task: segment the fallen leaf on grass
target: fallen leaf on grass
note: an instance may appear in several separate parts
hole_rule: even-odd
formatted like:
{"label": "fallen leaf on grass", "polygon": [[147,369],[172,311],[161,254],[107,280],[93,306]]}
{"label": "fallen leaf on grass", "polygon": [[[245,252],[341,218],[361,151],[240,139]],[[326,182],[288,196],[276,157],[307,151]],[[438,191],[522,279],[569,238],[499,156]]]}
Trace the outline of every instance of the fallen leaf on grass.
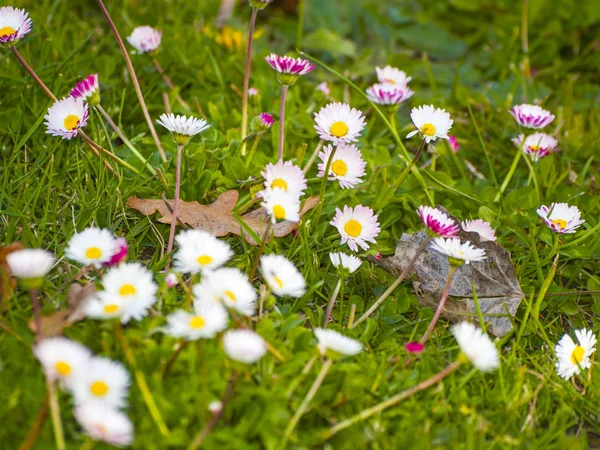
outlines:
{"label": "fallen leaf on grass", "polygon": [[10,253],[21,250],[25,247],[20,243],[13,243],[0,248],[0,302],[4,302],[10,298],[16,286],[17,281],[13,278],[6,260],[6,256]]}
{"label": "fallen leaf on grass", "polygon": [[[180,201],[177,221],[195,228],[210,232],[218,236],[223,236],[230,234],[243,235],[247,243],[254,245],[258,245],[252,235],[243,229],[231,213],[237,202],[239,195],[238,191],[230,190],[219,196],[212,204],[202,205],[196,201],[190,202]],[[157,212],[160,214],[159,222],[165,224],[172,224],[172,214],[173,200],[145,199],[130,197],[125,204],[147,216]],[[262,238],[266,230],[266,223],[268,217],[264,208],[260,208],[240,216],[242,220],[258,235]],[[298,227],[298,223],[284,221],[273,225],[274,237],[285,237]],[[312,209],[319,203],[319,197],[310,197],[305,202],[300,212],[300,217]]]}

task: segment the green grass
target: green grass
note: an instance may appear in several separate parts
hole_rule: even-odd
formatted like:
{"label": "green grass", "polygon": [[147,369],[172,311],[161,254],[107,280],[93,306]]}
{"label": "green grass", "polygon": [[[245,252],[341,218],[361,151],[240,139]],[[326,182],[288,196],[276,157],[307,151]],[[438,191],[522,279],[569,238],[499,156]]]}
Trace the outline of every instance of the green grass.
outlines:
{"label": "green grass", "polygon": [[[551,269],[553,237],[535,213],[540,204],[566,201],[579,207],[586,222],[576,235],[565,237],[557,270],[541,303],[540,322],[552,343],[574,328],[587,327],[599,333],[600,241],[598,233],[577,240],[598,223],[597,160],[600,138],[597,30],[600,19],[595,1],[529,1],[529,56],[534,78],[523,78],[520,31],[522,3],[513,1],[385,2],[370,0],[306,1],[302,49],[337,70],[363,89],[375,81],[375,65],[393,64],[410,74],[415,95],[396,115],[400,138],[410,131],[409,107],[430,102],[451,112],[461,150],[454,156],[443,142],[419,161],[431,163],[421,171],[431,197],[461,219],[480,217],[493,223],[499,242],[510,251],[525,297],[514,320],[515,331],[497,343],[501,351],[501,369],[489,375],[464,367],[436,386],[371,419],[344,431],[325,445],[314,441],[320,431],[428,378],[454,359],[459,352],[444,320],[440,321],[423,356],[406,370],[404,344],[423,333],[433,312],[420,306],[411,284],[403,283],[368,322],[346,333],[360,340],[367,350],[359,356],[336,362],[295,432],[290,448],[372,449],[423,448],[513,448],[582,449],[599,445],[597,363],[585,392],[554,374],[554,354],[537,331],[530,311]],[[45,287],[44,314],[64,306],[64,293],[53,303],[47,301],[77,268],[61,256],[71,234],[93,224],[111,229],[128,239],[131,259],[142,260],[157,273],[163,269],[168,226],[151,222],[124,205],[129,195],[159,199],[164,189],[158,180],[148,178],[137,159],[93,116],[86,129],[90,136],[140,170],[138,178],[126,171],[113,178],[80,140],[64,141],[46,135],[42,121],[50,102],[7,49],[0,54],[0,241],[50,249],[61,259]],[[297,301],[282,299],[255,327],[286,358],[283,363],[270,356],[239,374],[231,402],[202,448],[273,449],[322,365],[318,362],[289,400],[285,393],[315,351],[311,328],[322,324],[325,307],[338,279],[326,254],[339,248],[336,232],[328,223],[336,208],[348,204],[380,205],[381,236],[368,253],[390,255],[402,233],[422,228],[414,210],[428,200],[420,183],[410,174],[397,190],[392,185],[405,167],[390,131],[372,112],[359,145],[369,166],[365,183],[350,192],[330,183],[320,221],[307,214],[296,236],[269,243],[267,251],[285,254],[299,266],[308,281],[309,292]],[[244,49],[228,50],[216,43],[208,30],[218,10],[218,1],[147,0],[134,2],[106,2],[123,37],[137,25],[150,24],[164,31],[159,60],[188,103],[197,102],[213,127],[185,149],[182,198],[208,204],[227,189],[240,189],[240,205],[245,204],[261,182],[260,170],[276,157],[278,130],[266,135],[248,168],[239,156],[241,100],[232,87],[242,88]],[[60,0],[17,0],[14,6],[26,8],[34,20],[33,30],[17,47],[59,98],[67,94],[78,78],[99,71],[103,106],[137,147],[157,167],[160,161],[115,41],[94,0],[85,0],[73,7]],[[134,384],[127,412],[136,426],[135,449],[183,449],[208,421],[207,403],[222,397],[233,367],[214,340],[187,346],[163,381],[159,369],[174,352],[175,339],[148,332],[164,324],[164,317],[150,317],[124,329],[172,435],[161,438]],[[12,333],[0,332],[0,449],[19,449],[45,399],[43,374],[31,351],[33,336],[26,326],[33,313],[26,294],[20,293],[2,305],[0,320]],[[327,102],[313,91],[323,79],[333,84],[333,98],[367,112],[369,104],[328,72],[320,68],[291,87],[287,105],[287,157],[302,166],[318,142],[311,115]],[[507,109],[514,104],[539,100],[558,116],[549,129],[558,138],[561,151],[535,165],[537,186],[523,157],[501,201],[493,201],[516,153],[511,138],[519,132]],[[257,111],[278,112],[280,91],[275,75],[262,58],[269,53],[294,50],[297,34],[297,17],[272,6],[259,16],[251,85],[260,89],[263,101]],[[343,286],[344,312],[336,304],[333,330],[347,323],[351,303],[359,315],[393,282],[393,276],[368,262]],[[89,346],[98,354],[125,361],[110,323],[86,320],[66,330],[66,335]],[[162,93],[167,89],[148,58],[132,56],[153,119],[163,113]],[[72,416],[71,398],[63,392],[60,399],[68,449],[78,449],[86,442]],[[227,238],[236,253],[232,265],[248,271],[256,251],[236,236]],[[157,307],[164,315],[181,305],[184,296],[171,292],[162,296]],[[48,417],[33,449],[54,449],[52,428]],[[246,33],[250,9],[239,4],[229,25]],[[165,131],[158,130],[171,162],[175,148]],[[174,163],[162,165],[172,185],[174,178]],[[416,152],[418,140],[403,141],[410,152]],[[171,93],[173,112],[185,113]],[[309,183],[311,196],[318,194],[319,181]],[[467,161],[484,176],[479,180],[466,166]]]}

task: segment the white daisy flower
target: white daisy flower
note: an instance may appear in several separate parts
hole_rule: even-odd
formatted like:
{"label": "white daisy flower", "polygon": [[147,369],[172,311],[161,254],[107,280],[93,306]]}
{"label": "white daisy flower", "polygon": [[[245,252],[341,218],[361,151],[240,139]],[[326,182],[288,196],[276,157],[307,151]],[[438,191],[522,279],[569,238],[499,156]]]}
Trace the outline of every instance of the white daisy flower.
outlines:
{"label": "white daisy flower", "polygon": [[463,263],[468,264],[472,261],[482,261],[487,258],[485,255],[485,250],[476,248],[469,242],[467,241],[461,244],[460,238],[447,238],[439,237],[434,239],[431,245],[432,249],[446,255],[451,260],[451,264],[455,265],[459,265]]}
{"label": "white daisy flower", "polygon": [[73,392],[76,405],[93,404],[102,404],[109,407],[118,408],[126,406],[130,379],[129,373],[121,363],[104,357],[91,357],[86,371],[76,378],[73,383]]}
{"label": "white daisy flower", "polygon": [[557,147],[558,144],[556,139],[549,135],[541,132],[537,132],[526,137],[522,134],[512,140],[517,147],[522,148],[523,153],[531,158],[532,161],[536,162],[540,159],[558,150]]}
{"label": "white daisy flower", "polygon": [[116,239],[112,233],[106,229],[101,229],[93,227],[85,228],[81,233],[77,233],[70,239],[65,252],[65,256],[70,259],[87,266],[92,265],[99,269],[102,268],[103,263],[110,261],[112,257],[118,250],[118,244]]}
{"label": "white daisy flower", "polygon": [[204,338],[213,338],[218,333],[226,329],[228,320],[228,315],[225,309],[219,304],[204,305],[196,302],[194,306],[194,312],[192,313],[180,309],[171,314],[167,318],[167,323],[165,329],[166,333],[174,337],[184,338],[189,341]]}
{"label": "white daisy flower", "polygon": [[405,72],[393,67],[387,65],[382,69],[376,66],[377,77],[379,82],[382,83],[394,85],[405,85],[409,83],[412,79],[412,77],[408,77]]}
{"label": "white daisy flower", "polygon": [[123,263],[118,266],[110,268],[103,277],[102,282],[106,294],[110,294],[123,298],[125,302],[124,306],[124,310],[120,317],[122,322],[125,323],[132,319],[139,320],[147,315],[149,307],[156,301],[156,294],[158,287],[154,281],[152,273],[140,263]]}
{"label": "white daisy flower", "polygon": [[272,222],[275,223],[279,220],[284,220],[292,222],[300,222],[300,203],[298,195],[291,193],[289,193],[280,188],[273,189],[267,189],[260,192],[263,199],[261,205],[266,211],[271,218]]}
{"label": "white daisy flower", "polygon": [[360,205],[353,208],[344,205],[343,211],[336,207],[336,214],[330,224],[337,228],[341,238],[341,244],[347,244],[351,250],[358,252],[358,247],[367,250],[370,246],[368,242],[372,243],[376,242],[375,238],[379,235],[380,230],[378,220],[378,216],[374,214],[371,208]]}
{"label": "white daisy flower", "polygon": [[474,220],[466,220],[461,223],[462,229],[467,232],[474,232],[478,233],[482,241],[496,241],[495,231],[488,222],[484,221],[480,219]]}
{"label": "white daisy flower", "polygon": [[491,339],[481,329],[477,328],[472,324],[468,322],[462,322],[452,326],[451,330],[460,347],[461,351],[471,362],[477,369],[484,372],[493,370],[499,367],[499,358],[498,351]]}
{"label": "white daisy flower", "polygon": [[134,438],[134,431],[133,426],[127,415],[116,409],[101,404],[93,403],[79,405],[75,407],[74,416],[82,428],[84,433],[92,439],[97,441],[101,441],[117,447],[132,445]]}
{"label": "white daisy flower", "polygon": [[365,118],[361,111],[350,107],[348,104],[336,103],[331,103],[322,108],[318,113],[315,113],[315,128],[321,139],[332,142],[336,146],[341,142],[356,142],[361,132],[365,127]]}
{"label": "white daisy flower", "polygon": [[40,249],[24,249],[18,251],[12,252],[6,255],[6,262],[13,276],[20,279],[35,279],[44,277],[51,270],[54,263],[54,256],[50,252]]}
{"label": "white daisy flower", "polygon": [[5,6],[0,8],[0,44],[5,44],[12,43],[23,38],[26,34],[30,32],[32,24],[32,20],[28,16],[28,14],[25,9],[20,10],[10,6]]}
{"label": "white daisy flower", "polygon": [[375,84],[369,87],[366,91],[366,93],[369,99],[376,104],[385,105],[398,105],[411,97],[414,93],[407,85],[398,85],[383,83],[385,84]]}
{"label": "white daisy flower", "polygon": [[[306,180],[302,169],[292,163],[293,162],[280,160],[275,164],[269,163],[261,174],[265,180],[264,184],[266,190],[278,188],[283,190],[289,194],[298,197],[302,196],[307,186]],[[263,190],[256,195],[262,197]]]}
{"label": "white daisy flower", "polygon": [[170,272],[165,278],[165,283],[168,288],[172,288],[178,285],[179,283],[178,277],[176,273]]}
{"label": "white daisy flower", "polygon": [[542,218],[547,226],[555,232],[561,234],[571,234],[576,232],[576,230],[586,221],[581,219],[580,212],[576,206],[570,206],[566,203],[552,203],[550,207],[543,205],[537,210],[538,215]]}
{"label": "white daisy flower", "polygon": [[313,330],[318,342],[317,347],[322,356],[329,352],[327,351],[333,352],[332,356],[349,356],[357,354],[361,352],[363,348],[362,344],[358,341],[333,330],[320,328],[316,328]]}
{"label": "white daisy flower", "polygon": [[537,105],[526,104],[522,104],[513,107],[509,112],[514,118],[520,126],[532,129],[539,129],[543,128],[549,124],[554,120],[555,116]]}
{"label": "white daisy flower", "polygon": [[91,74],[76,84],[76,86],[70,91],[70,96],[76,98],[81,98],[93,106],[98,105],[100,101],[99,83],[99,79],[98,74]]}
{"label": "white daisy flower", "polygon": [[335,150],[332,145],[326,146],[318,155],[322,162],[318,164],[318,177],[323,177],[327,163],[330,157],[331,152],[335,151],[330,167],[329,180],[337,180],[342,188],[352,188],[363,181],[361,179],[365,174],[366,163],[363,159],[361,153],[355,145],[340,143]]}
{"label": "white daisy flower", "polygon": [[362,260],[356,256],[350,255],[340,252],[333,252],[328,254],[333,265],[336,269],[340,267],[348,270],[351,274],[355,272],[362,264]]}
{"label": "white daisy flower", "polygon": [[130,305],[129,300],[125,297],[112,292],[100,291],[92,298],[85,303],[83,307],[83,313],[88,317],[95,319],[99,319],[106,320],[116,318],[122,318],[127,312]]}
{"label": "white daisy flower", "polygon": [[411,119],[413,123],[418,129],[408,134],[406,138],[410,138],[420,132],[427,143],[437,140],[438,138],[449,139],[448,133],[454,123],[450,118],[450,114],[444,110],[436,108],[432,105],[424,105],[412,109],[411,114]]}
{"label": "white daisy flower", "polygon": [[54,136],[58,136],[64,139],[70,139],[77,136],[79,129],[86,126],[88,118],[88,106],[82,98],[67,97],[57,101],[48,109],[48,113],[45,117],[45,125],[47,129],[46,133]]}
{"label": "white daisy flower", "polygon": [[194,274],[218,268],[225,264],[234,254],[229,244],[226,242],[217,238],[212,234],[205,231],[192,229],[180,232],[175,238],[178,246],[178,250],[174,256],[175,261],[174,265],[176,270],[183,273],[189,273]]}
{"label": "white daisy flower", "polygon": [[257,295],[255,290],[248,280],[247,275],[235,268],[222,268],[205,273],[200,283],[193,286],[192,290],[199,307],[205,305],[216,304],[222,304],[244,315],[253,316],[256,310],[256,303]]}
{"label": "white daisy flower", "polygon": [[305,292],[306,288],[306,284],[303,276],[293,263],[281,255],[271,254],[261,256],[261,271],[265,280],[274,294],[278,296],[282,296],[301,297]]}
{"label": "white daisy flower", "polygon": [[572,376],[580,373],[581,369],[588,369],[591,365],[590,357],[596,350],[595,346],[597,341],[595,336],[591,330],[581,329],[575,331],[577,342],[576,344],[569,335],[565,334],[558,343],[555,348],[555,352],[558,359],[556,365],[557,374],[568,381]]}
{"label": "white daisy flower", "polygon": [[267,347],[263,338],[253,331],[245,329],[233,329],[227,331],[223,337],[223,342],[224,350],[228,357],[236,361],[248,364],[254,363],[263,357],[267,351]]}
{"label": "white daisy flower", "polygon": [[131,45],[140,53],[152,52],[160,46],[162,37],[162,31],[157,30],[149,26],[140,26],[135,28],[130,36],[126,38],[130,45]]}
{"label": "white daisy flower", "polygon": [[449,217],[439,209],[428,206],[420,206],[417,211],[422,222],[427,227],[427,231],[436,236],[449,237],[455,236],[460,230],[459,226]]}
{"label": "white daisy flower", "polygon": [[34,354],[41,364],[47,377],[51,380],[59,380],[63,386],[70,388],[73,386],[73,382],[88,370],[88,365],[93,353],[86,347],[75,341],[62,337],[45,338],[35,345],[33,350]]}
{"label": "white daisy flower", "polygon": [[210,126],[205,119],[198,119],[192,116],[188,117],[180,115],[175,116],[174,114],[171,113],[167,114],[162,114],[156,122],[171,132],[174,140],[179,145],[187,145],[192,137],[211,127]]}
{"label": "white daisy flower", "polygon": [[299,76],[308,74],[316,68],[314,66],[310,61],[299,58],[295,58],[287,56],[280,56],[273,53],[268,56],[265,59],[270,66],[278,73],[278,80],[283,85],[293,85]]}

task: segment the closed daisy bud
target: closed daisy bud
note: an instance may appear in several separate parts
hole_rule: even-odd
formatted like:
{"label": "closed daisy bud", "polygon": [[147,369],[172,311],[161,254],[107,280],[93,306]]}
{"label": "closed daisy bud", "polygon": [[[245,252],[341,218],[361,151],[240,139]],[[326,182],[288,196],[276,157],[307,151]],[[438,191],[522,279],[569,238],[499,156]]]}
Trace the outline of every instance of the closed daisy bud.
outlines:
{"label": "closed daisy bud", "polygon": [[342,356],[349,356],[357,354],[361,352],[363,347],[361,343],[358,341],[333,330],[320,328],[317,328],[313,330],[318,342],[317,347],[321,355],[325,356],[326,355],[332,359],[338,358]]}
{"label": "closed daisy bud", "polygon": [[347,244],[351,250],[357,252],[360,246],[364,251],[370,248],[369,242],[375,243],[380,231],[379,224],[377,220],[378,216],[374,214],[371,208],[359,205],[354,208],[348,206],[344,206],[343,211],[336,207],[336,214],[334,219],[329,223],[337,228],[341,238],[341,244]]}
{"label": "closed daisy bud", "polygon": [[104,263],[104,267],[111,267],[119,264],[124,261],[127,257],[128,253],[128,246],[127,242],[125,238],[117,238],[116,243],[117,249],[108,262]]}
{"label": "closed daisy bud", "polygon": [[220,413],[223,407],[223,405],[221,401],[216,400],[211,402],[210,402],[208,406],[208,410],[214,415]]}
{"label": "closed daisy bud", "polygon": [[537,105],[526,104],[522,104],[513,107],[509,112],[520,126],[533,129],[539,129],[543,128],[549,124],[554,120],[555,116]]}
{"label": "closed daisy bud", "polygon": [[228,357],[236,361],[248,364],[254,363],[263,357],[267,351],[267,347],[263,338],[253,331],[245,329],[233,329],[226,332],[223,337],[223,342],[224,350]]}
{"label": "closed daisy bud", "polygon": [[[351,144],[340,143],[335,151],[330,167],[329,180],[337,180],[342,188],[352,188],[363,181],[361,179],[365,174],[366,163],[357,147]],[[328,145],[318,155],[322,162],[318,164],[318,177],[323,177],[327,163],[334,149],[332,145]]]}
{"label": "closed daisy bud", "polygon": [[13,252],[6,255],[6,262],[13,276],[21,280],[23,286],[27,289],[40,287],[43,283],[43,278],[51,269],[54,263],[54,256],[49,252],[39,249],[25,249]]}
{"label": "closed daisy bud", "polygon": [[556,370],[559,376],[567,380],[573,376],[580,373],[581,369],[588,369],[591,365],[590,357],[596,350],[595,346],[597,341],[595,336],[591,330],[582,329],[574,331],[577,339],[576,344],[569,335],[565,334],[558,343],[555,348],[555,352],[558,359],[556,366]]}
{"label": "closed daisy bud", "polygon": [[171,132],[173,139],[177,145],[187,145],[192,137],[211,127],[204,119],[198,119],[194,117],[189,117],[178,115],[176,116],[171,113],[169,114],[162,114],[156,122]]}
{"label": "closed daisy bud", "polygon": [[260,92],[258,89],[254,88],[250,88],[248,91],[248,97],[250,104],[254,107],[258,107],[261,103],[261,97]]}
{"label": "closed daisy bud", "polygon": [[154,51],[161,45],[162,32],[149,26],[139,26],[133,30],[132,34],[126,40],[136,49],[138,53],[149,53]]}
{"label": "closed daisy bud", "polygon": [[424,105],[412,109],[411,114],[411,120],[417,129],[407,135],[407,139],[419,133],[420,133],[425,141],[429,143],[439,138],[448,139],[448,133],[453,124],[453,120],[450,119],[450,114],[442,109],[436,108],[432,105]]}
{"label": "closed daisy bud", "polygon": [[450,146],[453,153],[458,153],[460,146],[458,140],[455,136],[449,135],[448,140]]}
{"label": "closed daisy bud", "polygon": [[118,244],[116,238],[109,230],[92,227],[84,229],[81,233],[76,233],[69,241],[65,254],[66,257],[86,266],[93,265],[97,268],[101,268],[103,264],[109,262],[118,249]]}
{"label": "closed daisy bud", "polygon": [[421,220],[426,227],[429,234],[434,236],[451,237],[456,235],[460,230],[459,226],[450,218],[444,213],[438,209],[427,206],[420,206],[417,211]]}
{"label": "closed daisy bud", "polygon": [[191,313],[183,310],[177,310],[168,316],[165,331],[168,335],[175,337],[184,338],[189,341],[204,338],[212,338],[227,327],[228,317],[226,310],[219,304],[204,305],[197,303],[194,306],[194,312]]}
{"label": "closed daisy bud", "polygon": [[478,233],[482,241],[496,241],[495,231],[488,222],[484,221],[480,219],[474,220],[466,220],[461,223],[462,229],[467,232],[473,232]]}
{"label": "closed daisy bud", "polygon": [[247,275],[235,268],[222,268],[205,273],[202,279],[201,283],[194,285],[192,289],[198,306],[214,304],[222,304],[244,315],[253,316],[256,310],[256,303],[257,295],[255,290],[248,280]]}
{"label": "closed daisy bud", "polygon": [[228,261],[233,255],[230,245],[226,242],[217,238],[213,234],[200,230],[187,230],[179,233],[175,238],[178,246],[178,249],[174,256],[175,262],[175,269],[182,273],[189,273],[194,274],[216,269],[220,267]]}
{"label": "closed daisy bud", "polygon": [[392,106],[398,105],[411,97],[414,93],[407,85],[384,84],[374,84],[366,90],[366,94],[371,101],[376,104]]}
{"label": "closed daisy bud", "polygon": [[[264,179],[265,190],[279,188],[292,195],[299,197],[303,195],[307,185],[305,177],[301,168],[295,165],[290,161],[279,160],[276,164],[269,163],[261,174]],[[257,196],[261,196],[266,191],[261,191]]]}
{"label": "closed daisy bud", "polygon": [[75,341],[62,337],[45,338],[35,345],[33,352],[42,365],[46,376],[51,380],[59,380],[62,386],[69,388],[73,387],[73,381],[82,376],[88,369],[88,365],[92,355],[91,351],[86,347]]}
{"label": "closed daisy bud", "polygon": [[332,103],[322,108],[318,113],[315,113],[315,128],[319,136],[322,140],[329,141],[336,145],[342,142],[348,143],[357,141],[359,136],[365,125],[365,118],[361,111],[355,109],[346,104],[338,103]]}
{"label": "closed daisy bud", "polygon": [[270,255],[263,255],[261,258],[261,271],[266,282],[273,293],[278,296],[282,296],[301,297],[305,292],[306,288],[306,284],[303,276],[293,263],[283,256],[272,254]]}
{"label": "closed daisy bud", "polygon": [[483,249],[474,248],[471,243],[467,241],[461,244],[460,238],[446,238],[440,237],[435,239],[431,244],[431,248],[447,256],[451,265],[457,267],[463,264],[463,263],[468,264],[472,261],[482,261],[487,258]]}
{"label": "closed daisy bud", "polygon": [[20,10],[10,6],[5,6],[0,8],[0,45],[14,45],[19,40],[23,38],[26,34],[30,32],[32,24],[32,20],[28,17],[28,13],[24,9]]}
{"label": "closed daisy bud", "polygon": [[179,281],[176,273],[170,272],[165,278],[165,283],[168,288],[172,288],[178,285]]}
{"label": "closed daisy bud", "polygon": [[77,83],[75,87],[71,91],[70,96],[76,98],[81,98],[92,106],[96,106],[100,103],[100,99],[99,82],[98,74],[92,74],[85,78],[81,81]]}
{"label": "closed daisy bud", "polygon": [[126,406],[130,379],[129,373],[121,363],[104,357],[91,357],[86,371],[80,374],[73,382],[73,392],[76,405],[93,404],[99,404],[114,408],[120,408]]}
{"label": "closed daisy bud", "polygon": [[325,97],[329,97],[331,94],[331,90],[327,82],[322,82],[316,87],[316,91],[321,93],[325,95]]}
{"label": "closed daisy bud", "polygon": [[477,328],[472,324],[467,322],[463,322],[452,326],[451,330],[460,347],[462,354],[471,361],[472,364],[479,370],[484,372],[493,370],[499,367],[499,358],[498,351],[491,340],[481,329]]}
{"label": "closed daisy bud", "polygon": [[269,130],[275,122],[271,114],[263,112],[254,118],[251,123],[251,128],[254,133],[262,134]]}
{"label": "closed daisy bud", "polygon": [[280,220],[284,220],[292,222],[300,222],[300,202],[297,194],[287,192],[281,188],[277,188],[273,189],[267,189],[260,192],[263,199],[261,205],[266,211],[271,218],[273,224]]}
{"label": "closed daisy bud", "polygon": [[283,85],[293,85],[299,76],[307,74],[311,72],[315,69],[314,65],[308,61],[300,58],[294,58],[287,56],[280,56],[273,53],[265,58],[267,62],[278,74],[278,80]]}
{"label": "closed daisy bud", "polygon": [[547,226],[555,232],[561,234],[571,234],[576,232],[576,230],[586,221],[581,219],[580,212],[576,206],[570,206],[566,203],[552,203],[550,207],[543,205],[537,210],[538,215],[542,218]]}
{"label": "closed daisy bud", "polygon": [[67,97],[61,100],[57,100],[49,109],[45,119],[45,125],[47,129],[46,133],[66,139],[70,139],[77,136],[79,129],[87,126],[88,114],[88,106],[81,98]]}
{"label": "closed daisy bud", "polygon": [[87,403],[76,406],[74,413],[75,418],[82,428],[84,433],[92,439],[97,441],[101,441],[116,447],[132,445],[134,437],[133,426],[127,415],[114,408],[95,403]]}
{"label": "closed daisy bud", "polygon": [[522,148],[523,153],[531,158],[532,161],[536,162],[540,159],[558,150],[557,147],[557,141],[551,136],[544,133],[537,132],[526,137],[522,134],[512,140],[517,147]]}
{"label": "closed daisy bud", "polygon": [[249,0],[250,5],[252,8],[259,9],[263,9],[274,0]]}
{"label": "closed daisy bud", "polygon": [[348,255],[344,253],[339,252],[337,253],[329,253],[330,259],[335,268],[342,268],[348,270],[350,274],[354,273],[362,264],[362,260],[357,257],[352,255]]}
{"label": "closed daisy bud", "polygon": [[395,85],[405,85],[413,79],[407,76],[405,72],[393,67],[388,65],[383,68],[376,67],[377,76],[379,83]]}

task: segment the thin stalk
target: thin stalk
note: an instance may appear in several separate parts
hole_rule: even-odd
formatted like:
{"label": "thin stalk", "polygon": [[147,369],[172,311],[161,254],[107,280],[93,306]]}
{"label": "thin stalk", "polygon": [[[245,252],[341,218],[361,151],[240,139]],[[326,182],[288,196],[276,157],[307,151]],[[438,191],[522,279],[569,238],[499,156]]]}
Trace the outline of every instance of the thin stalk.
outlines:
{"label": "thin stalk", "polygon": [[60,412],[60,408],[54,382],[46,377],[46,383],[48,391],[51,416],[55,440],[56,448],[59,450],[64,450],[66,449],[63,429]]}
{"label": "thin stalk", "polygon": [[318,223],[322,210],[324,204],[325,194],[327,184],[330,170],[333,159],[337,150],[337,147],[333,147],[333,149],[330,154],[326,164],[322,180],[321,185],[319,196],[319,204],[316,212],[315,219],[315,223],[319,224]]}
{"label": "thin stalk", "polygon": [[530,171],[531,176],[533,179],[534,184],[537,196],[537,203],[540,204],[542,200],[542,193],[538,180],[536,168],[530,159],[527,155],[525,155],[524,159],[527,164]]}
{"label": "thin stalk", "polygon": [[372,314],[376,311],[379,306],[387,299],[402,282],[411,270],[419,257],[430,242],[430,237],[427,235],[415,252],[415,254],[408,265],[394,282],[379,298],[350,328],[354,328],[367,319]]}
{"label": "thin stalk", "polygon": [[303,380],[305,376],[309,373],[317,359],[318,359],[318,355],[316,355],[310,359],[305,366],[302,371],[300,377],[291,384],[286,392],[286,398],[289,399],[298,386]]}
{"label": "thin stalk", "polygon": [[333,293],[329,301],[324,320],[324,323],[323,328],[326,328],[330,319],[333,308],[335,301],[336,300],[340,290],[342,283],[342,279],[340,276],[337,283]]}
{"label": "thin stalk", "polygon": [[187,346],[190,342],[182,339],[178,347],[166,363],[162,372],[161,377],[164,380],[168,374],[170,370],[170,369],[181,353]]}
{"label": "thin stalk", "polygon": [[316,159],[320,151],[324,144],[324,140],[320,140],[303,170],[304,175],[306,175],[310,169],[312,165]]}
{"label": "thin stalk", "polygon": [[37,441],[45,423],[48,414],[49,406],[49,400],[46,396],[28,432],[20,446],[19,445],[18,450],[31,450],[34,446]]}
{"label": "thin stalk", "polygon": [[419,147],[413,158],[400,175],[394,184],[397,189],[402,183],[406,177],[417,163],[420,157],[425,146],[425,138],[421,142]]}
{"label": "thin stalk", "polygon": [[449,365],[437,374],[413,387],[402,392],[370,408],[364,410],[358,414],[337,424],[329,430],[320,436],[320,441],[324,441],[329,439],[339,432],[357,423],[365,420],[383,411],[388,408],[396,405],[407,398],[436,384],[460,367],[461,362],[457,360]]}
{"label": "thin stalk", "polygon": [[[175,86],[174,85],[161,66],[156,58],[153,55],[152,60],[154,65],[159,74],[160,74],[170,90],[174,90]],[[189,104],[181,97],[179,93],[176,96],[177,101],[179,102],[181,106],[188,110],[191,110]]]}
{"label": "thin stalk", "polygon": [[424,344],[432,332],[440,316],[448,296],[452,280],[457,267],[453,265],[451,265],[446,285],[436,311],[425,333],[419,342],[419,343]]}
{"label": "thin stalk", "polygon": [[32,303],[32,307],[34,314],[34,318],[36,330],[35,332],[36,336],[36,341],[40,342],[43,336],[42,335],[41,309],[38,294],[36,289],[29,289],[29,295]]}
{"label": "thin stalk", "polygon": [[288,85],[282,85],[281,97],[280,112],[280,130],[279,143],[278,160],[283,160],[284,151],[285,133],[285,107],[287,94],[289,87]]}
{"label": "thin stalk", "polygon": [[175,194],[173,206],[172,219],[167,250],[167,254],[170,254],[173,248],[174,239],[176,226],[178,217],[178,213],[180,198],[181,171],[182,159],[182,154],[183,146],[178,143],[177,150],[176,172],[175,189]]}
{"label": "thin stalk", "polygon": [[531,74],[529,60],[528,31],[528,17],[529,7],[528,0],[522,0],[521,28],[521,32],[522,50],[524,56],[523,61],[523,68],[525,78],[530,78]]}
{"label": "thin stalk", "polygon": [[[258,133],[256,136],[254,143],[246,159],[246,164],[245,162],[246,167],[248,167],[257,149],[262,138],[262,133]],[[244,149],[245,148],[241,149],[244,150]]]}
{"label": "thin stalk", "polygon": [[[94,141],[81,130],[79,130],[78,133],[82,138],[94,152],[97,156],[101,157],[98,151],[105,155],[114,160],[127,169],[131,171],[137,175],[139,175],[139,171],[125,161],[124,161],[113,153],[106,149],[101,146]],[[103,161],[104,162],[107,166],[107,161]],[[112,169],[112,167],[108,166],[109,167]]]}
{"label": "thin stalk", "polygon": [[260,247],[255,257],[249,276],[249,280],[252,282],[258,268],[259,262],[264,250],[266,243],[270,238],[271,231],[273,226],[272,220],[269,217],[267,227],[263,235]]}
{"label": "thin stalk", "polygon": [[298,19],[296,39],[296,46],[295,46],[297,50],[301,50],[302,48],[303,31],[304,25],[305,6],[306,0],[299,0],[297,9],[298,13]]}
{"label": "thin stalk", "polygon": [[310,403],[316,394],[329,370],[333,363],[333,360],[327,359],[324,363],[322,368],[314,382],[293,416],[290,420],[284,432],[284,436],[279,448],[284,449],[290,437],[302,416],[306,411]]}
{"label": "thin stalk", "polygon": [[564,244],[559,247],[562,249],[566,249],[577,245],[585,240],[590,236],[595,235],[598,230],[600,230],[600,221],[597,225],[583,233],[580,237],[568,243]]}
{"label": "thin stalk", "polygon": [[[550,339],[548,339],[541,323],[540,324],[539,316],[541,308],[541,305],[552,282],[554,278],[557,268],[560,254],[556,254],[553,264],[545,279],[539,292],[532,310],[532,317],[534,321],[536,328],[540,330],[548,343]],[[550,343],[551,349],[554,344]]]}
{"label": "thin stalk", "polygon": [[111,17],[102,0],[96,0],[99,6],[106,18],[114,34],[123,55],[135,89],[143,113],[157,148],[160,154],[162,161],[166,162],[167,158],[159,139],[148,111],[135,71],[128,53],[123,41]]}
{"label": "thin stalk", "polygon": [[253,7],[251,16],[247,41],[245,68],[242,98],[242,122],[241,137],[243,141],[241,151],[242,156],[246,156],[246,144],[245,139],[247,135],[248,121],[248,96],[251,66],[251,62],[253,37],[255,26],[258,10]]}
{"label": "thin stalk", "polygon": [[498,193],[494,199],[494,202],[499,202],[503,194],[511,180],[515,172],[522,154],[522,150],[525,140],[523,137],[523,141],[517,150],[517,152],[514,158],[508,173],[503,182]]}
{"label": "thin stalk", "polygon": [[475,119],[470,103],[467,103],[470,118],[472,123],[475,128],[479,143],[483,151],[488,167],[492,182],[494,186],[498,186],[498,181],[495,174],[494,168],[492,164],[491,160],[479,128]]}

